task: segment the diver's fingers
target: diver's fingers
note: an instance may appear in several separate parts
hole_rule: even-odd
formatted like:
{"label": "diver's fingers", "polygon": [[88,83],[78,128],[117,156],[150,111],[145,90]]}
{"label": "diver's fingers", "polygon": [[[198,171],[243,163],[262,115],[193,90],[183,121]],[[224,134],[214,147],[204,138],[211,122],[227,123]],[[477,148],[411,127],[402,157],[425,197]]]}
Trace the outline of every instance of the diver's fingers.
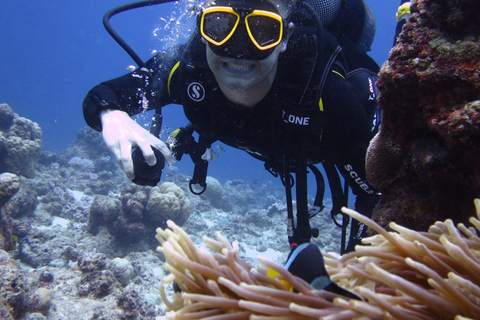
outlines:
{"label": "diver's fingers", "polygon": [[164,142],[155,137],[154,138],[151,143],[152,143],[152,146],[159,150],[163,155],[168,165],[172,165],[174,162],[174,158],[170,150]]}
{"label": "diver's fingers", "polygon": [[145,141],[140,142],[142,143],[137,143],[138,147],[142,152],[143,156],[144,156],[146,161],[149,166],[152,166],[156,164],[156,158],[153,150],[150,144],[151,143],[149,143]]}
{"label": "diver's fingers", "polygon": [[107,146],[114,155],[117,160],[117,161],[120,165],[121,161],[121,157],[120,148],[118,143],[119,142],[115,143],[115,147],[114,145],[107,145]]}
{"label": "diver's fingers", "polygon": [[121,168],[122,168],[126,175],[128,179],[133,180],[135,176],[134,173],[133,166],[133,162],[131,153],[132,147],[131,143],[121,143],[120,146],[120,156],[119,160]]}

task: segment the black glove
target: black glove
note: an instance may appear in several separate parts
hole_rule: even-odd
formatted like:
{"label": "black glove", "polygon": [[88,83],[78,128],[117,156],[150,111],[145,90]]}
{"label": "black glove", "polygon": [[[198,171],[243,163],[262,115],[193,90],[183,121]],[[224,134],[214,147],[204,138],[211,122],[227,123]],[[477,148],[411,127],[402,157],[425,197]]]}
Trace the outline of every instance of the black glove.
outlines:
{"label": "black glove", "polygon": [[319,290],[324,290],[344,296],[353,299],[361,300],[360,297],[340,287],[331,281],[324,264],[323,256],[317,246],[311,243],[304,243],[293,248],[284,267],[294,275],[299,277],[309,283],[315,288]]}

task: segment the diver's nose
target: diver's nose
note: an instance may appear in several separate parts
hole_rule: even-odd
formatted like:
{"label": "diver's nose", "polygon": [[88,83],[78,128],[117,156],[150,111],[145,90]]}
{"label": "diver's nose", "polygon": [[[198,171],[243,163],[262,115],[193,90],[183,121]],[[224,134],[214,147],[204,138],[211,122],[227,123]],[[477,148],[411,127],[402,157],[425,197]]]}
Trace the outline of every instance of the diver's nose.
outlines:
{"label": "diver's nose", "polygon": [[230,55],[235,58],[241,59],[245,59],[248,57],[249,53],[248,47],[254,43],[248,43],[251,42],[247,33],[246,26],[242,24],[238,26],[236,31],[232,37],[228,42],[228,50],[231,50]]}

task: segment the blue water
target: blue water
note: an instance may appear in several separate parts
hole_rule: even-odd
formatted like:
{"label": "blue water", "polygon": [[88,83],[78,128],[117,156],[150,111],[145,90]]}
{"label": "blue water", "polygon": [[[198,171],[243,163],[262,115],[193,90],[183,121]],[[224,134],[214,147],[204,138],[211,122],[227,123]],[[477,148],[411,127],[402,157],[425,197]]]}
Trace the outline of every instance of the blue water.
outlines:
{"label": "blue water", "polygon": [[[127,72],[127,67],[134,64],[130,57],[114,42],[103,28],[102,17],[111,8],[130,1],[93,0],[73,1],[58,0],[28,1],[1,0],[0,8],[0,103],[7,103],[21,116],[28,118],[38,123],[43,128],[43,149],[60,153],[74,139],[78,130],[85,126],[81,110],[82,101],[88,90],[98,83],[121,75]],[[175,32],[175,26],[171,27],[154,35],[154,31],[158,26],[162,31],[167,24],[161,18],[169,19],[179,6],[169,4],[140,9],[115,16],[112,20],[112,25],[136,51],[145,60],[151,57],[152,50],[159,49],[165,44],[160,39]],[[252,181],[256,179],[271,179],[260,162],[239,151],[225,146],[225,152],[220,153],[221,157],[210,165],[209,174],[223,182],[230,179],[240,179]],[[395,25],[395,12],[400,0],[367,0],[375,15],[377,23],[377,32],[371,55],[380,65],[386,60],[393,41]],[[180,106],[164,107],[165,125],[171,129],[187,124]],[[178,166],[188,174],[191,174],[192,167],[189,159],[185,158]],[[180,31],[186,31],[187,26]]]}

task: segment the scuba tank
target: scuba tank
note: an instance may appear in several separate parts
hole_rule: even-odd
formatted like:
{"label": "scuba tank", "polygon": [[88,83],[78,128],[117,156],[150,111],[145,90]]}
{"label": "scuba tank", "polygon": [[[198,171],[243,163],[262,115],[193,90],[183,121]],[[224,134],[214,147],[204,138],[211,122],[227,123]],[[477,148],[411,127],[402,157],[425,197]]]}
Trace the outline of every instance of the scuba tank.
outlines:
{"label": "scuba tank", "polygon": [[370,51],[374,38],[376,29],[375,18],[370,8],[364,0],[303,0],[314,8],[320,19],[325,29],[329,30],[338,40],[343,47],[348,42],[358,50],[363,53]]}

